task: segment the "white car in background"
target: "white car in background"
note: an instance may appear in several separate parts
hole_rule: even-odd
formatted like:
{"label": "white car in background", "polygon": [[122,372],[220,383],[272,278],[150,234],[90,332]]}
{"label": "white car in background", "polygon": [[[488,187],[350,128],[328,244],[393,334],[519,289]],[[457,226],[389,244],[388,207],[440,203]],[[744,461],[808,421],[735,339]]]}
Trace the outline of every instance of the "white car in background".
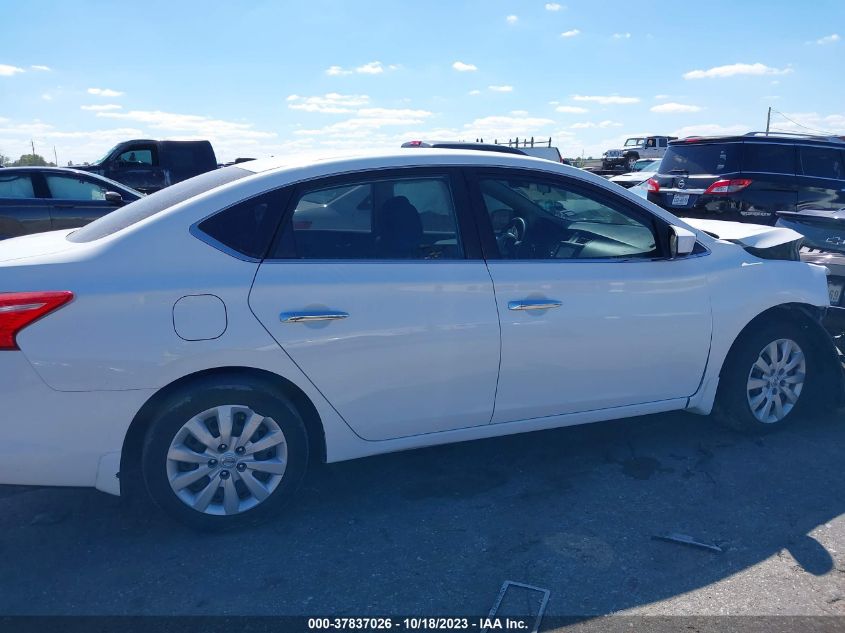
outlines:
{"label": "white car in background", "polygon": [[661,159],[657,158],[638,159],[634,165],[634,169],[630,172],[609,178],[608,180],[626,188],[631,188],[644,182],[655,175],[659,166]]}
{"label": "white car in background", "polygon": [[3,404],[0,483],[94,487],[115,494],[143,492],[172,515],[195,527],[212,528],[278,511],[298,487],[310,462],[341,461],[385,452],[675,410],[707,414],[716,406],[724,419],[743,430],[771,430],[830,400],[839,384],[832,342],[819,323],[829,302],[824,268],[787,259],[784,243],[798,238],[790,230],[748,249],[713,237],[594,175],[552,162],[500,153],[422,149],[280,167],[276,160],[258,160],[212,171],[137,201],[83,228],[11,239],[0,244],[0,392]]}

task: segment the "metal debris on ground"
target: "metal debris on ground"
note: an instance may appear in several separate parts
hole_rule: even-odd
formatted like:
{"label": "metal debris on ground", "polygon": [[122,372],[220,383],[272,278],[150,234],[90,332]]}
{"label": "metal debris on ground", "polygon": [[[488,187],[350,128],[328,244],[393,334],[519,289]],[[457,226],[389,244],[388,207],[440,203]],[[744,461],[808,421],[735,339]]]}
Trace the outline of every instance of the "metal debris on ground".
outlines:
{"label": "metal debris on ground", "polygon": [[659,535],[654,535],[652,539],[676,543],[706,550],[717,553],[722,553],[723,549],[715,544],[701,542],[696,540],[690,536],[677,533],[669,533],[671,534]]}
{"label": "metal debris on ground", "polygon": [[[536,609],[536,615],[530,633],[537,633],[550,597],[550,591],[546,589],[541,588],[517,582],[506,580],[502,586],[495,602],[488,615],[488,621],[498,618],[520,619],[530,617],[529,613],[520,613],[519,615],[508,613],[499,613],[509,589],[513,588],[533,592],[539,593],[539,604]],[[486,625],[482,630],[482,633],[487,632],[488,628]]]}

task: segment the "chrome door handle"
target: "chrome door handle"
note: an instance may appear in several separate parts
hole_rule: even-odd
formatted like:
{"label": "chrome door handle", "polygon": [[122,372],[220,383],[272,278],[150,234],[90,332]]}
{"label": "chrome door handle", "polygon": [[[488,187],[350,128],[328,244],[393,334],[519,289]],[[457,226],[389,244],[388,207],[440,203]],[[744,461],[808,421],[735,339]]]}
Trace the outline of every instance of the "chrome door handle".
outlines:
{"label": "chrome door handle", "polygon": [[563,303],[561,301],[553,300],[523,300],[521,301],[512,301],[508,302],[508,309],[516,311],[533,310],[543,310],[560,307]]}
{"label": "chrome door handle", "polygon": [[310,322],[340,320],[350,317],[348,313],[337,311],[318,312],[314,311],[302,311],[298,312],[284,312],[280,314],[280,321],[284,323],[291,323]]}

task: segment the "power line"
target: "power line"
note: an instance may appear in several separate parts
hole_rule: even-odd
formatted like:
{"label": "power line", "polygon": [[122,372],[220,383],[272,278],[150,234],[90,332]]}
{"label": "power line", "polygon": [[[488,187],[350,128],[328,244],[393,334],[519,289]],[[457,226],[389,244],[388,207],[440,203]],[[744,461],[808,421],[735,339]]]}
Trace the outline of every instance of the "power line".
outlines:
{"label": "power line", "polygon": [[[775,112],[783,117],[783,118],[797,126],[813,132],[821,134],[827,136],[836,136],[836,134],[832,132],[819,130],[802,124],[795,121],[781,112],[776,110],[772,110]],[[785,131],[784,129],[779,131]]]}

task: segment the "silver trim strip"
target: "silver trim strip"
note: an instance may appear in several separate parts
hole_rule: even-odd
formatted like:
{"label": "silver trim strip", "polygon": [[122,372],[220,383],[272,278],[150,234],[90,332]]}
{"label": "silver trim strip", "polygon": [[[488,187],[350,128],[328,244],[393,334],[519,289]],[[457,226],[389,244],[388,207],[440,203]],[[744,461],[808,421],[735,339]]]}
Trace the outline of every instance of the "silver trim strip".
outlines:
{"label": "silver trim strip", "polygon": [[315,312],[303,311],[298,312],[282,312],[280,315],[280,321],[284,323],[290,323],[313,322],[339,320],[345,319],[349,317],[348,313],[337,311]]}
{"label": "silver trim strip", "polygon": [[563,303],[561,301],[553,300],[534,300],[530,301],[526,300],[520,301],[508,301],[508,309],[515,311],[543,310],[560,307]]}

